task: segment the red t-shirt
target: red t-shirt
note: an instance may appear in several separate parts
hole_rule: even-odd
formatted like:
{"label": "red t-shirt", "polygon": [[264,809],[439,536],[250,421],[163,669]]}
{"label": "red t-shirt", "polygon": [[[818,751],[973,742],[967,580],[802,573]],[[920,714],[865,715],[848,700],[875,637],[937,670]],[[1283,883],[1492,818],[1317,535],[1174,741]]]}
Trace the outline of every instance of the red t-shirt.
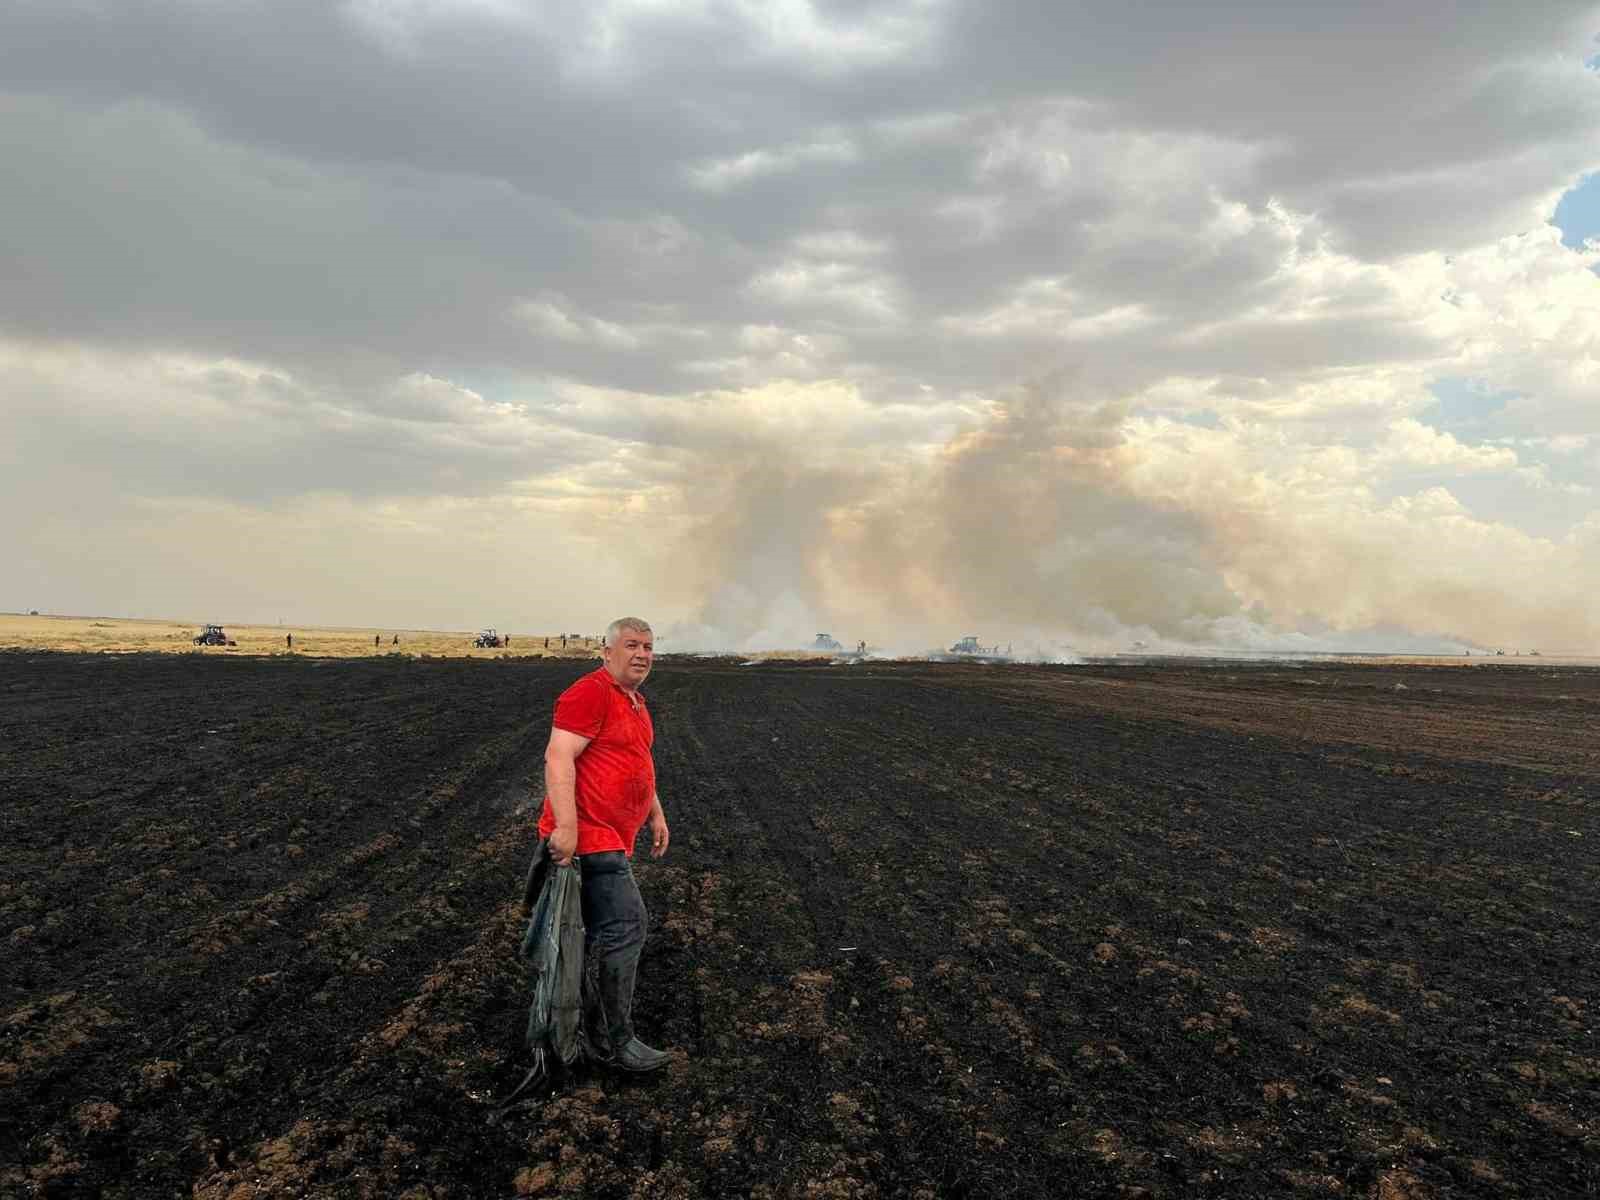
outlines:
{"label": "red t-shirt", "polygon": [[[652,755],[653,725],[642,695],[622,689],[603,666],[576,681],[558,697],[552,725],[591,740],[576,760],[575,802],[578,831],[576,855],[621,850],[631,857],[635,840],[650,811],[655,792],[655,776]],[[548,837],[555,829],[555,818],[547,797],[538,828],[540,837]]]}

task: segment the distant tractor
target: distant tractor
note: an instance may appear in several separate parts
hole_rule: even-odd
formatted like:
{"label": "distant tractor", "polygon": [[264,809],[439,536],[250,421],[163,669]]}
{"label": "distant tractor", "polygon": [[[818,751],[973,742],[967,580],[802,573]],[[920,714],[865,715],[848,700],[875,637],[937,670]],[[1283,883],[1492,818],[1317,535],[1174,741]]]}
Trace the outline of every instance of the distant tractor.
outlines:
{"label": "distant tractor", "polygon": [[233,646],[237,643],[228,639],[222,627],[215,624],[206,624],[201,633],[193,638],[195,646]]}
{"label": "distant tractor", "polygon": [[834,652],[842,650],[842,644],[828,634],[819,632],[810,648],[811,651]]}
{"label": "distant tractor", "polygon": [[976,636],[967,636],[962,638],[949,648],[942,657],[946,661],[971,660],[992,663],[1013,661],[1010,644],[1003,649],[997,644],[989,646],[982,645]]}
{"label": "distant tractor", "polygon": [[498,648],[503,644],[503,640],[494,628],[488,628],[479,633],[475,639],[473,644],[475,648]]}

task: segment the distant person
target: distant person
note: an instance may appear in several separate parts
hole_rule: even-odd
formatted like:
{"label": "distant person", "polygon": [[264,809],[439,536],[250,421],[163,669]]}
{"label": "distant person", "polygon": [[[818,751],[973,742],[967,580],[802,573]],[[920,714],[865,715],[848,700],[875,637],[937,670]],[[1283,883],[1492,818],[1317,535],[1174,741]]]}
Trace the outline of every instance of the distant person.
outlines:
{"label": "distant person", "polygon": [[286,636],[286,649],[292,649],[292,633],[288,633]]}
{"label": "distant person", "polygon": [[586,1051],[597,1061],[635,1072],[654,1071],[667,1064],[669,1055],[647,1045],[634,1035],[631,1005],[649,918],[632,872],[631,860],[638,831],[649,822],[652,858],[662,858],[669,846],[669,829],[656,789],[652,753],[653,725],[640,688],[653,664],[653,635],[649,625],[639,618],[620,618],[607,629],[602,666],[580,678],[558,697],[545,758],[546,799],[538,828],[552,860],[560,866],[576,862],[580,871],[584,933]]}
{"label": "distant person", "polygon": [[549,648],[549,643],[550,639],[547,635],[544,639],[543,649],[548,650]]}
{"label": "distant person", "polygon": [[392,645],[399,645],[400,641],[398,634],[395,634],[392,639]]}
{"label": "distant person", "polygon": [[502,642],[503,646],[508,647],[511,643],[511,639],[509,633],[503,637]]}
{"label": "distant person", "polygon": [[565,650],[567,643],[567,639],[566,635],[561,635],[561,647]]}
{"label": "distant person", "polygon": [[374,641],[375,648],[381,645],[381,635],[375,634]]}

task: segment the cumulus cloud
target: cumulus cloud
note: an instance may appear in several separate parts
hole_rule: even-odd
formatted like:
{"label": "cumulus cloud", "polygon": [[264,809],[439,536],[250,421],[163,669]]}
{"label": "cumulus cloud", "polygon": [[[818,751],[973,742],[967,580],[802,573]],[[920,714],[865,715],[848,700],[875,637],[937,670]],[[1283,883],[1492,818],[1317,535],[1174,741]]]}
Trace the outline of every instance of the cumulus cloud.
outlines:
{"label": "cumulus cloud", "polygon": [[[974,629],[1044,642],[1289,645],[1413,637],[1496,643],[1536,630],[1586,649],[1600,634],[1580,591],[1594,580],[1600,248],[1572,249],[1548,223],[1561,193],[1594,168],[1600,89],[1585,64],[1600,18],[1588,2],[1528,6],[1165,4],[1132,12],[1089,3],[524,3],[519,0],[63,5],[29,1],[0,13],[0,142],[10,181],[0,239],[0,450],[6,502],[42,514],[0,543],[47,605],[127,611],[118,595],[155,562],[171,588],[129,592],[147,605],[210,586],[248,605],[284,560],[158,550],[162,525],[190,534],[217,518],[303,552],[295,590],[335,610],[378,590],[463,626],[513,582],[528,623],[584,624],[532,578],[463,552],[462,522],[548,546],[564,572],[594,568],[693,629],[742,645],[835,631],[926,646]],[[90,494],[101,501],[103,571],[58,549]],[[1440,415],[1435,390],[1448,379],[1506,399],[1467,424]],[[451,608],[423,595],[446,573],[468,592]],[[358,558],[371,575],[357,588],[335,566]],[[397,555],[359,557],[391,535]]]}
{"label": "cumulus cloud", "polygon": [[806,167],[849,164],[858,160],[859,152],[849,140],[839,140],[784,147],[775,150],[759,149],[748,151],[735,157],[716,159],[688,167],[687,175],[693,186],[712,192],[730,191],[759,178],[796,172]]}

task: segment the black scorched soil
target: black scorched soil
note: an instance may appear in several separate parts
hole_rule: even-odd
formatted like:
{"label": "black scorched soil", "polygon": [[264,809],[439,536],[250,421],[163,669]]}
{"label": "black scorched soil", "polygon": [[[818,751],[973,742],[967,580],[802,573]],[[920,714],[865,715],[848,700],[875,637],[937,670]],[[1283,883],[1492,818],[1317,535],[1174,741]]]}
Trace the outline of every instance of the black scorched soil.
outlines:
{"label": "black scorched soil", "polygon": [[134,1197],[771,1197],[1558,1197],[1600,1193],[1600,1050],[1596,1044],[1600,672],[1550,667],[792,665],[662,661],[649,684],[672,851],[638,870],[653,919],[635,1012],[641,1035],[683,1053],[663,1077],[639,1081],[581,1067],[502,1115],[495,1108],[526,1067],[515,1040],[527,999],[517,909],[553,699],[584,663],[0,654],[0,1195]]}

